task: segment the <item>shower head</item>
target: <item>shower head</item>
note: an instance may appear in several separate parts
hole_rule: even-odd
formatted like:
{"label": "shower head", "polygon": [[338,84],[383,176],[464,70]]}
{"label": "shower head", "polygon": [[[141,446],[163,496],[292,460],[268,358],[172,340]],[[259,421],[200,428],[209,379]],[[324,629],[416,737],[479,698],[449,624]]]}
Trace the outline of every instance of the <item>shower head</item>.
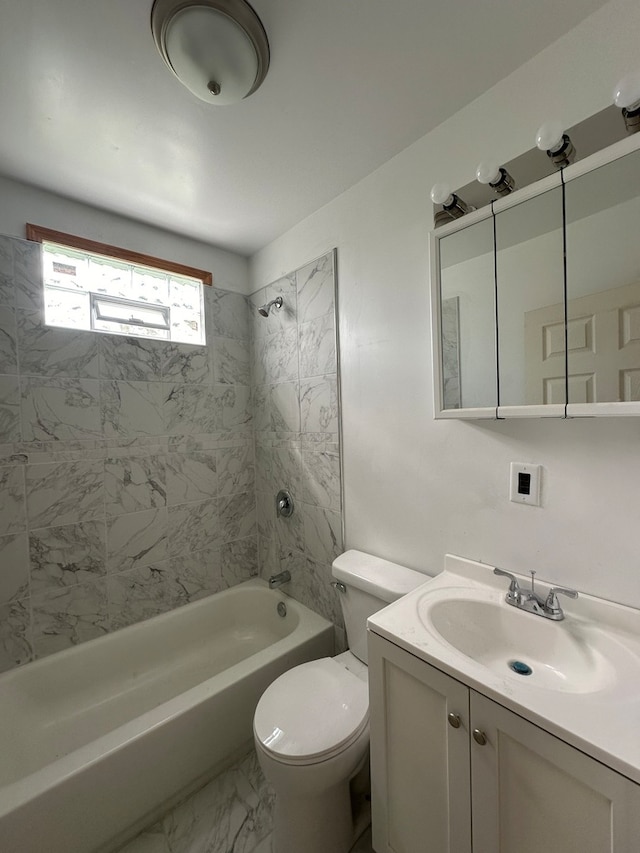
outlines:
{"label": "shower head", "polygon": [[258,308],[258,313],[264,317],[268,317],[272,307],[279,309],[283,306],[283,298],[280,296],[262,306]]}

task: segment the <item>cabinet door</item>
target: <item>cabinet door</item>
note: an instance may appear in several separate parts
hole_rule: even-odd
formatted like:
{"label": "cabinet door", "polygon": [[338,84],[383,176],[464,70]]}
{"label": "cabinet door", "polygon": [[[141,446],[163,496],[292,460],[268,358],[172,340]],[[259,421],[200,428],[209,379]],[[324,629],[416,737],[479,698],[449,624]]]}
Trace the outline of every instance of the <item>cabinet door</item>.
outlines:
{"label": "cabinet door", "polygon": [[[466,687],[369,631],[369,666],[373,843],[376,853],[470,853],[469,731],[468,724],[469,691]],[[449,713],[459,717],[459,726],[455,729],[448,721]]]}
{"label": "cabinet door", "polygon": [[591,415],[604,408],[603,414],[612,414],[618,409],[627,414],[638,414],[640,410],[640,341],[638,325],[640,317],[640,242],[637,235],[640,222],[640,150],[636,150],[586,173],[577,175],[566,183],[567,314],[568,330],[574,339],[568,350],[568,369],[573,381],[569,386],[568,415]]}
{"label": "cabinet door", "polygon": [[537,330],[534,349],[527,347],[527,321],[532,313],[564,301],[563,228],[563,190],[558,177],[552,176],[544,185],[558,184],[532,197],[525,191],[495,204],[496,254],[496,294],[497,298],[499,417],[564,417],[566,398],[566,358],[564,304],[561,316]]}
{"label": "cabinet door", "polygon": [[466,218],[464,224],[456,223],[454,233],[442,235],[439,230],[432,238],[432,333],[434,368],[435,417],[495,418],[497,402],[496,332],[493,217],[490,208]]}
{"label": "cabinet door", "polygon": [[471,710],[472,730],[480,730],[488,740],[483,746],[471,738],[471,767],[473,810],[473,853],[620,853],[637,853],[640,848],[640,787],[611,769],[477,693],[471,690]]}

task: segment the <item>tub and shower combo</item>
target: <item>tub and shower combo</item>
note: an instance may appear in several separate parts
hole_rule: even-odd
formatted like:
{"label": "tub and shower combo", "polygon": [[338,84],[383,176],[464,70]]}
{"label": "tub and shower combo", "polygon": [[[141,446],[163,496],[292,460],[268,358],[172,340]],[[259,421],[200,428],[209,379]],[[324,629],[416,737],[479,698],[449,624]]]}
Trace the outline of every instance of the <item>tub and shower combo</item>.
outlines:
{"label": "tub and shower combo", "polygon": [[262,693],[277,676],[299,663],[333,654],[333,629],[329,622],[259,580],[252,580],[210,597],[0,675],[0,847],[4,853],[92,853],[111,850],[182,797],[195,790],[251,746],[253,712]]}

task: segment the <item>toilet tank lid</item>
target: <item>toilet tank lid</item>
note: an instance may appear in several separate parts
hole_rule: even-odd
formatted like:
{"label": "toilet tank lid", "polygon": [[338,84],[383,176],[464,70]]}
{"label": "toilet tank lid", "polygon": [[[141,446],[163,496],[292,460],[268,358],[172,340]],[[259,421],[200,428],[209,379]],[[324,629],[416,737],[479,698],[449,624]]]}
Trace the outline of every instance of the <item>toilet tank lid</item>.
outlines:
{"label": "toilet tank lid", "polygon": [[334,560],[332,574],[337,580],[375,596],[385,602],[391,602],[396,600],[429,580],[430,576],[389,561],[353,549],[345,552]]}

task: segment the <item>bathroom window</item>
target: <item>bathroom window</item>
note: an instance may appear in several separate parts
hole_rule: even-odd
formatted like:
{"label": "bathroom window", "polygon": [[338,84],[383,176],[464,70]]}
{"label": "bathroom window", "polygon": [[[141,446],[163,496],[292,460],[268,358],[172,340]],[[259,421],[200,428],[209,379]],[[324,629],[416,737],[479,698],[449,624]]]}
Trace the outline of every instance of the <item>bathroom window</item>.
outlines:
{"label": "bathroom window", "polygon": [[205,344],[204,286],[211,284],[212,278],[210,273],[35,226],[27,224],[27,238],[42,243],[45,320],[46,325],[105,333],[197,344]]}

